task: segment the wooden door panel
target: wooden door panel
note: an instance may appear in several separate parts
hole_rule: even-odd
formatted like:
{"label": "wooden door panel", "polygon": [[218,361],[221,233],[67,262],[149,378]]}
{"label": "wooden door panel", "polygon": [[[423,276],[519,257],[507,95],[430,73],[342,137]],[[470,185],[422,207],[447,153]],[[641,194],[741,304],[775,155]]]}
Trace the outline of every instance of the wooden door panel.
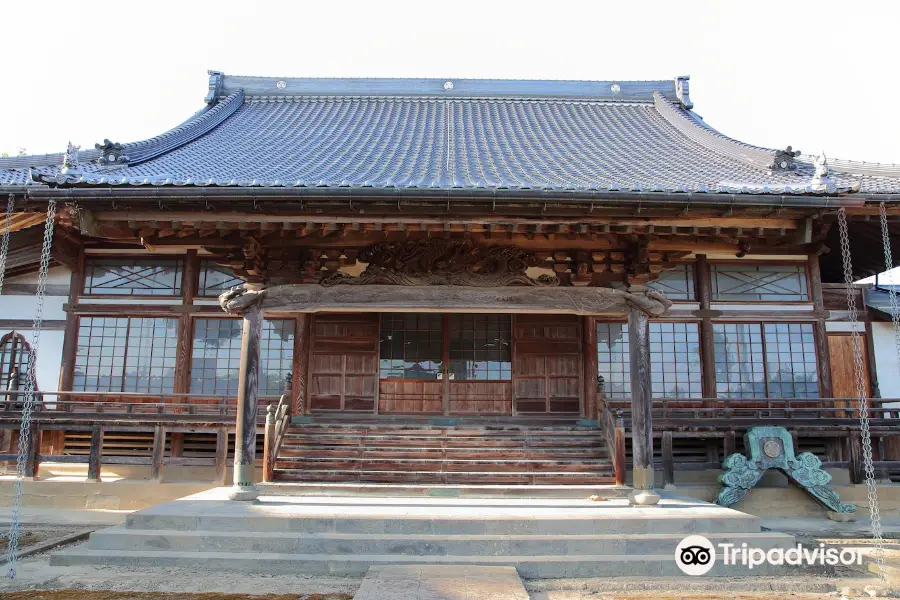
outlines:
{"label": "wooden door panel", "polygon": [[310,408],[314,410],[338,410],[371,411],[375,409],[378,387],[377,383],[378,373],[378,315],[371,313],[325,313],[314,315],[313,320],[309,367],[310,377]]}
{"label": "wooden door panel", "polygon": [[580,411],[582,387],[581,321],[578,317],[569,315],[515,315],[513,329],[513,354],[515,358],[513,374],[513,395],[516,412],[561,412],[568,413]]}
{"label": "wooden door panel", "polygon": [[450,381],[450,414],[510,414],[512,409],[511,402],[511,384],[507,381]]}
{"label": "wooden door panel", "polygon": [[[856,379],[854,368],[854,357],[852,336],[844,334],[831,334],[827,336],[831,371],[832,386],[834,398],[857,398]],[[867,349],[864,338],[860,335],[860,347],[863,362],[866,397],[870,397]],[[837,402],[837,406],[847,406],[848,402]]]}

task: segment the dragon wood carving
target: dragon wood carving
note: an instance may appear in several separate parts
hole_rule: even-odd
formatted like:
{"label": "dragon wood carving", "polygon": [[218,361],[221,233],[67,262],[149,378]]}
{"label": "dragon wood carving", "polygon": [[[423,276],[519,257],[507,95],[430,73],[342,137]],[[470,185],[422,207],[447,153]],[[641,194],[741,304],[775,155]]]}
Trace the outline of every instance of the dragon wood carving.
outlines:
{"label": "dragon wood carving", "polygon": [[362,250],[358,255],[358,260],[367,264],[366,269],[357,277],[338,272],[325,276],[320,283],[324,286],[343,284],[359,285],[380,284],[413,286],[444,285],[495,287],[514,285],[539,286],[559,286],[559,279],[554,275],[543,275],[537,278],[526,275],[526,269],[540,264],[533,254],[511,246],[479,246],[470,239],[456,240],[433,238],[429,240],[379,243]]}

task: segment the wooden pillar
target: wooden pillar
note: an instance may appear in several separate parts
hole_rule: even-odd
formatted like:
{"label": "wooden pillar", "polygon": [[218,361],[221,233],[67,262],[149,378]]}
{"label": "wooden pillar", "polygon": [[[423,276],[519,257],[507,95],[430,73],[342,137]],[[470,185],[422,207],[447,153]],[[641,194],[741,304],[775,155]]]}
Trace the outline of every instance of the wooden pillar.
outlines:
{"label": "wooden pillar", "polygon": [[[651,374],[649,335],[649,318],[647,314],[636,307],[630,307],[628,320],[632,416],[632,451],[633,467],[632,474],[633,486],[636,491],[648,492],[654,488]],[[660,498],[651,492],[631,494],[632,502],[640,504],[656,504]]]}
{"label": "wooden pillar", "polygon": [[670,486],[674,486],[674,466],[673,443],[673,435],[672,431],[663,431],[661,439],[663,482],[664,487]]}
{"label": "wooden pillar", "polygon": [[702,377],[702,394],[704,399],[711,400],[717,397],[713,323],[710,315],[712,296],[712,291],[709,266],[706,255],[698,255],[696,263],[697,298],[698,298],[701,317],[700,328],[700,346]]}
{"label": "wooden pillar", "polygon": [[74,378],[75,361],[77,352],[78,319],[74,311],[84,287],[84,278],[85,258],[83,246],[76,261],[76,267],[72,272],[70,279],[69,297],[66,306],[66,319],[59,385],[59,391],[71,391]]}
{"label": "wooden pillar", "polygon": [[582,319],[583,335],[583,376],[584,384],[583,417],[589,420],[599,420],[598,377],[598,360],[597,335],[595,317],[585,315]]}
{"label": "wooden pillar", "polygon": [[257,303],[244,310],[241,346],[241,358],[239,370],[233,487],[229,495],[229,499],[242,501],[255,500],[258,496],[258,491],[254,485],[254,473],[258,403],[258,393],[260,358],[260,342],[263,320],[262,309]]}
{"label": "wooden pillar", "polygon": [[811,298],[816,316],[815,329],[815,339],[820,392],[821,396],[825,398],[832,398],[834,394],[831,378],[831,371],[827,336],[826,325],[826,312],[824,306],[821,277],[818,255],[812,254],[808,258],[807,267]]}
{"label": "wooden pillar", "polygon": [[24,477],[28,480],[32,480],[38,478],[41,440],[41,429],[37,423],[32,422],[29,427],[29,435],[28,444],[25,450],[25,464]]}
{"label": "wooden pillar", "polygon": [[157,425],[154,429],[154,434],[152,450],[150,477],[152,481],[161,482],[163,477],[166,431],[162,425]]}
{"label": "wooden pillar", "polygon": [[98,424],[94,424],[92,429],[90,450],[88,466],[87,479],[88,482],[101,482],[101,477],[102,445],[103,443],[103,428]]}
{"label": "wooden pillar", "polygon": [[294,392],[293,405],[291,414],[298,416],[309,414],[309,404],[307,392],[308,388],[308,376],[310,345],[310,339],[312,331],[312,313],[301,313],[296,320],[296,326],[294,352],[294,376],[292,382]]}

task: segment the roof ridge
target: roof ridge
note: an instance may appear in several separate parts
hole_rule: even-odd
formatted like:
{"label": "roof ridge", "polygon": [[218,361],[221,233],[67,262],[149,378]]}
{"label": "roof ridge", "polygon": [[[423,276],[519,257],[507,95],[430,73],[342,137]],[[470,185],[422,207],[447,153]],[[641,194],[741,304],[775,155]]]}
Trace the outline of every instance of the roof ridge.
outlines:
{"label": "roof ridge", "polygon": [[620,80],[599,81],[579,80],[498,79],[384,78],[288,78],[226,75],[211,71],[209,99],[229,94],[240,89],[247,97],[270,96],[420,96],[482,98],[561,98],[653,102],[653,92],[659,92],[672,101],[690,105],[686,76],[665,80],[630,81]]}
{"label": "roof ridge", "polygon": [[[830,158],[826,159],[830,171],[844,174],[865,175],[880,177],[900,177],[900,164],[894,163],[883,163]],[[804,154],[800,157],[802,160],[814,163],[817,156]]]}
{"label": "roof ridge", "polygon": [[707,149],[727,156],[744,163],[761,169],[770,170],[774,167],[777,150],[755,146],[729,137],[708,126],[700,124],[678,107],[660,94],[654,93],[655,107],[662,117],[685,136]]}

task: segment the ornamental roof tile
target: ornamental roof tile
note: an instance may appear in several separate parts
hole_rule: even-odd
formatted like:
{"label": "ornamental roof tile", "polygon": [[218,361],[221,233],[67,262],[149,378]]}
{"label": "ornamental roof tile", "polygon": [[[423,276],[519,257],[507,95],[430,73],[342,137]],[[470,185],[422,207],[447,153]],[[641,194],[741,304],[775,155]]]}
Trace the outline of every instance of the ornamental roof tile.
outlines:
{"label": "ornamental roof tile", "polygon": [[[830,160],[827,183],[814,184],[815,157],[789,155],[783,164],[784,153],[735,141],[707,126],[690,108],[686,79],[646,82],[569,82],[485,80],[305,79],[230,77],[211,72],[208,107],[174,129],[155,138],[125,145],[108,144],[80,153],[78,167],[62,170],[63,154],[0,159],[0,185],[165,186],[234,186],[428,189],[705,192],[802,194],[815,193],[900,193],[900,166]],[[113,156],[102,149],[115,148]]]}

